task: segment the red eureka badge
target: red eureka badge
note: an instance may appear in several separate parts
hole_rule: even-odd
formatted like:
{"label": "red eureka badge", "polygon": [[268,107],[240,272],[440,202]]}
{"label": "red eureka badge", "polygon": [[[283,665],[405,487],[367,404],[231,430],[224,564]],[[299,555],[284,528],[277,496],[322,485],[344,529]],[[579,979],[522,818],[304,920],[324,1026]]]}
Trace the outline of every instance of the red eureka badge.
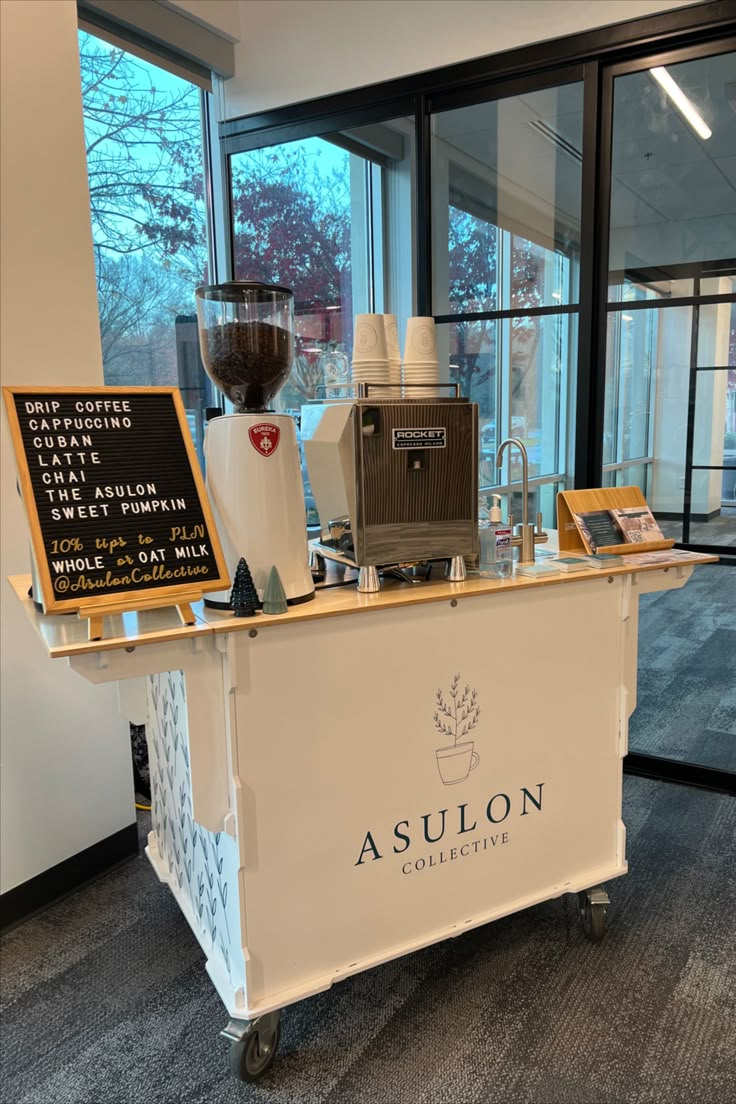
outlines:
{"label": "red eureka badge", "polygon": [[280,439],[280,427],[270,423],[261,423],[249,428],[250,441],[257,452],[264,456],[269,456],[273,454],[278,447]]}

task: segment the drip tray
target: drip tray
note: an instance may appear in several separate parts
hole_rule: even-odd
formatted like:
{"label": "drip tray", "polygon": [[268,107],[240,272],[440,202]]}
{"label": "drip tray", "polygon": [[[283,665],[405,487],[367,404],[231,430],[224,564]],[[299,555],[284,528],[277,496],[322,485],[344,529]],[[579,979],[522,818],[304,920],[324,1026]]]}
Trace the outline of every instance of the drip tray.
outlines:
{"label": "drip tray", "polygon": [[[438,573],[437,568],[444,570],[444,565],[449,561],[441,560],[383,565],[377,566],[378,574],[412,584],[428,581],[432,575],[436,578]],[[351,554],[342,552],[332,546],[316,541],[310,544],[310,549],[343,569],[339,574],[345,574],[344,583],[357,581],[358,568]],[[320,584],[316,584],[317,588],[334,585],[327,582]]]}

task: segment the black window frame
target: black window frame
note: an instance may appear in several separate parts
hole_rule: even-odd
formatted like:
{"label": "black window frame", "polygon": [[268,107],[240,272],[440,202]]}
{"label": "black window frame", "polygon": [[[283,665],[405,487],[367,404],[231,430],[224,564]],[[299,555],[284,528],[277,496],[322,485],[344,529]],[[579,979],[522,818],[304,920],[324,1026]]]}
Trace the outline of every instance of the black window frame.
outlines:
{"label": "black window frame", "polygon": [[[584,85],[582,195],[578,316],[578,360],[576,388],[574,476],[577,487],[602,485],[608,288],[608,233],[614,75],[642,67],[651,56],[680,61],[733,49],[736,23],[733,0],[711,0],[480,58],[227,121],[219,124],[220,150],[226,180],[229,153],[319,135],[413,114],[415,130],[416,188],[415,298],[417,314],[431,314],[432,273],[430,148],[432,111],[501,98],[515,93],[566,82],[573,71]],[[731,793],[736,792],[734,773],[647,755],[629,755],[626,771]]]}
{"label": "black window frame", "polygon": [[732,0],[710,0],[706,3],[691,5],[395,79],[221,122],[219,126],[220,152],[228,190],[230,154],[307,137],[325,137],[334,132],[402,116],[415,117],[416,198],[415,293],[417,314],[432,314],[431,186],[430,159],[432,113],[582,79],[584,87],[583,147],[578,356],[576,391],[574,477],[576,486],[601,485],[603,463],[602,446],[605,387],[606,306],[608,289],[607,244],[612,126],[612,77],[653,54],[684,60],[728,49],[736,30]]}

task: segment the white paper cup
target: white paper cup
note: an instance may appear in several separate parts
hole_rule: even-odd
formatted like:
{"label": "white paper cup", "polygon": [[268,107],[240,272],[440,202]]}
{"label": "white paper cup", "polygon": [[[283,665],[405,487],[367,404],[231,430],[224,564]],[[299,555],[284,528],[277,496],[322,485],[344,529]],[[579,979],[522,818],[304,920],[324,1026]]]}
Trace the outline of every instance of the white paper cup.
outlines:
{"label": "white paper cup", "polygon": [[404,354],[404,361],[420,360],[425,361],[437,358],[437,349],[434,319],[430,316],[415,316],[407,319],[406,336]]}
{"label": "white paper cup", "polygon": [[386,385],[389,381],[389,372],[388,361],[369,361],[353,363],[352,368],[352,379],[357,395],[361,384],[372,384],[370,394],[375,395],[378,391],[377,385]]}
{"label": "white paper cup", "polygon": [[402,375],[407,380],[413,380],[419,382],[439,382],[439,369],[437,365],[408,365],[404,364],[402,367]]}
{"label": "white paper cup", "polygon": [[419,399],[439,396],[439,368],[436,362],[432,363],[425,362],[413,364],[407,363],[402,364],[402,383],[404,387],[404,396],[408,399]]}
{"label": "white paper cup", "polygon": [[385,329],[382,315],[370,314],[360,314],[355,316],[353,350],[353,363],[365,361],[388,360]]}
{"label": "white paper cup", "polygon": [[352,374],[353,378],[359,377],[361,378],[380,379],[385,382],[389,380],[389,367],[387,362],[359,362],[361,361],[352,364]]}

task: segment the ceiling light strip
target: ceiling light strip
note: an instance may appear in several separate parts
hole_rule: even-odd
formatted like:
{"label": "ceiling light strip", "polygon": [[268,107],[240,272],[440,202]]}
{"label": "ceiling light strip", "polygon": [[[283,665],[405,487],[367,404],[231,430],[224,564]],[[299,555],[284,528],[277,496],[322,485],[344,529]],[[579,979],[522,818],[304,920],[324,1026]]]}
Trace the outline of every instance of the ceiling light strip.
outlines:
{"label": "ceiling light strip", "polygon": [[656,67],[649,70],[652,77],[657,81],[673,104],[692,128],[702,139],[707,140],[712,136],[712,132],[694,106],[677,83],[672,77],[665,67]]}
{"label": "ceiling light strip", "polygon": [[582,154],[578,149],[547,124],[540,120],[528,121],[529,126],[544,138],[559,149],[566,153],[580,163],[582,163]]}

